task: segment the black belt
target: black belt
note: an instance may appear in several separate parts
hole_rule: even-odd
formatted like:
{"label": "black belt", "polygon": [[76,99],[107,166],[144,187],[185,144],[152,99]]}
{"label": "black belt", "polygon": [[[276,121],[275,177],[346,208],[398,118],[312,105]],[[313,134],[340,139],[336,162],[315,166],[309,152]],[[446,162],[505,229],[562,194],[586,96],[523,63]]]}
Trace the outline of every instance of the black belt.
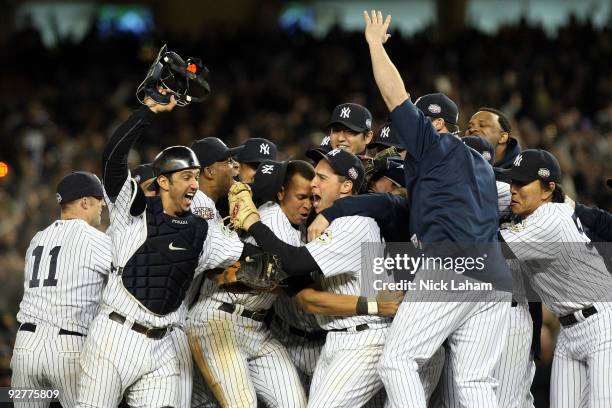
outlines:
{"label": "black belt", "polygon": [[[568,314],[570,315],[566,315],[559,318],[561,325],[565,327],[570,326],[579,322],[579,320],[573,315],[575,314]],[[594,305],[579,311],[583,316],[585,319],[599,312],[597,310]]]}
{"label": "black belt", "polygon": [[[36,324],[28,323],[24,323],[19,327],[19,331],[24,331],[35,332],[36,330],[37,325]],[[69,331],[64,329],[60,329],[59,334],[60,335],[72,335],[76,336],[85,337],[85,335],[81,333],[72,331]]]}
{"label": "black belt", "polygon": [[311,331],[312,332],[305,331],[295,327],[288,324],[278,315],[274,315],[274,319],[278,325],[282,327],[287,329],[290,333],[296,336],[301,337],[308,340],[314,341],[318,341],[325,340],[327,335],[327,332],[323,330]]}
{"label": "black belt", "polygon": [[[358,332],[366,330],[370,328],[371,327],[367,324],[362,324],[354,327],[354,332],[355,331]],[[344,328],[342,329],[330,329],[330,331],[337,332],[347,332],[350,330],[348,329],[353,329],[353,328]]]}
{"label": "black belt", "polygon": [[[172,326],[163,327],[159,328],[149,328],[138,323],[134,322],[130,328],[135,331],[139,333],[144,335],[149,338],[158,340],[163,338],[167,334],[173,330]],[[120,314],[115,312],[111,312],[108,316],[110,320],[123,324],[125,323],[126,317]]]}
{"label": "black belt", "polygon": [[[244,309],[239,313],[239,317],[240,316],[254,320],[260,322],[264,322],[266,315],[266,313],[252,311],[250,310]],[[237,309],[236,305],[228,303],[223,302],[218,308],[218,310],[228,313],[233,314]]]}

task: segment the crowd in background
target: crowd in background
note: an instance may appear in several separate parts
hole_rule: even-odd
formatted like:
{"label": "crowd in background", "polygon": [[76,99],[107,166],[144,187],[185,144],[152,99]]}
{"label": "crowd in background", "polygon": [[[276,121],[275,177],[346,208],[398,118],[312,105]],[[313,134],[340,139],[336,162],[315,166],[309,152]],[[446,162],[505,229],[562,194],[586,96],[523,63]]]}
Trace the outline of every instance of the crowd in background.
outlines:
{"label": "crowd in background", "polygon": [[[60,178],[73,169],[86,170],[100,174],[101,152],[112,131],[138,106],[134,93],[162,42],[183,56],[200,56],[211,72],[212,95],[207,102],[178,110],[156,122],[130,158],[132,165],[151,161],[160,148],[175,144],[189,145],[193,139],[217,136],[233,147],[252,137],[264,137],[277,143],[282,158],[303,156],[303,152],[320,141],[334,105],[350,101],[363,104],[373,112],[375,130],[386,120],[387,112],[372,77],[368,49],[362,34],[333,30],[321,40],[306,34],[288,34],[274,30],[266,32],[204,32],[196,43],[160,35],[154,38],[117,37],[100,40],[93,31],[77,44],[66,39],[53,50],[44,49],[38,31],[26,27],[0,43],[0,89],[0,160],[9,163],[9,173],[0,182],[0,387],[10,384],[9,364],[16,325],[14,316],[22,293],[24,253],[33,235],[59,216],[54,190]],[[604,179],[612,174],[612,74],[606,62],[612,60],[612,29],[596,29],[589,23],[572,19],[551,38],[540,27],[521,24],[501,28],[494,36],[468,29],[449,43],[434,43],[429,29],[406,38],[395,32],[386,48],[397,65],[413,98],[434,91],[445,92],[459,104],[461,130],[479,106],[490,106],[502,110],[512,119],[513,135],[523,147],[548,149],[557,156],[562,166],[565,190],[578,201],[612,210],[612,191],[605,188]],[[542,363],[533,386],[546,398],[546,376],[554,343],[555,324],[550,321],[544,329]]]}

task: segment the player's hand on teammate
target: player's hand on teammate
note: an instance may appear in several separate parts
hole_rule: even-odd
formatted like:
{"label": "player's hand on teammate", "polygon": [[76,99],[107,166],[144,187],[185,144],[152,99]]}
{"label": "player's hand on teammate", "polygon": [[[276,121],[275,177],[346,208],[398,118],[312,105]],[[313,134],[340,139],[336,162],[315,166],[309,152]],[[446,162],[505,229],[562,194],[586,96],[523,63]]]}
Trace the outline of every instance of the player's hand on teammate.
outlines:
{"label": "player's hand on teammate", "polygon": [[366,41],[370,44],[385,44],[391,35],[387,33],[387,31],[391,21],[391,15],[388,15],[383,21],[383,16],[381,11],[372,10],[370,15],[367,11],[363,12],[366,25],[365,32]]}
{"label": "player's hand on teammate", "polygon": [[385,290],[379,292],[376,299],[378,306],[378,315],[380,316],[391,317],[395,315],[404,297],[403,292],[399,291],[389,291]]}
{"label": "player's hand on teammate", "polygon": [[[143,102],[153,113],[168,112],[173,110],[177,106],[177,102],[174,95],[170,95],[170,102],[166,104],[160,104],[150,97],[146,96]],[[168,92],[168,88],[159,87],[158,90],[162,95],[166,95]]]}
{"label": "player's hand on teammate", "polygon": [[330,223],[322,214],[319,214],[313,221],[308,228],[308,240],[309,242],[314,240],[321,236],[328,227]]}

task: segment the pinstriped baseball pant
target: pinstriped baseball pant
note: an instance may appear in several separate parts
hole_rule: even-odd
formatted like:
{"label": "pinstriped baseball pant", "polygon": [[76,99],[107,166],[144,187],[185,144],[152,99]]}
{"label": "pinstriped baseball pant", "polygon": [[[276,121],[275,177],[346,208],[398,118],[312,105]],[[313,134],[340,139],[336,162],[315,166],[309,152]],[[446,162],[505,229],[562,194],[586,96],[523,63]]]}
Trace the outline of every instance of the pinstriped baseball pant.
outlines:
{"label": "pinstriped baseball pant", "polygon": [[[79,357],[86,337],[71,335],[59,335],[59,328],[43,324],[37,324],[35,332],[25,331],[18,331],[11,362],[12,375],[11,386],[15,388],[51,388],[60,390],[59,400],[63,407],[72,407],[76,405],[77,389],[77,382],[80,374]],[[49,406],[48,402],[29,402],[15,403],[15,407],[34,408]]]}
{"label": "pinstriped baseball pant", "polygon": [[[379,366],[379,372],[387,390],[389,407],[408,407],[423,408],[427,406],[426,396],[418,374],[419,367],[425,364],[440,348],[446,338],[455,356],[453,363],[454,373],[458,387],[459,401],[463,406],[489,408],[497,407],[497,399],[494,391],[498,383],[491,375],[498,362],[507,337],[511,294],[495,293],[490,296],[467,293],[464,301],[421,301],[416,299],[417,293],[408,292],[394,319]],[[428,294],[426,299],[431,299],[434,295]]]}

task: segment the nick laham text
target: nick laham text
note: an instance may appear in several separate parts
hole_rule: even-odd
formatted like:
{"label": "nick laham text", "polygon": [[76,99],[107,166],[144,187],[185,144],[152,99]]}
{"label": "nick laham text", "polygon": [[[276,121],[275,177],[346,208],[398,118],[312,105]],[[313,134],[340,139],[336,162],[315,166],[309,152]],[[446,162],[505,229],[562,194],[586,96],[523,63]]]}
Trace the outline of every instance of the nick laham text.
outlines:
{"label": "nick laham text", "polygon": [[412,291],[416,290],[427,291],[492,291],[494,286],[490,283],[467,281],[466,280],[456,281],[452,279],[450,280],[420,280],[416,282],[405,280],[401,280],[397,282],[385,282],[381,280],[374,280],[374,290],[388,290],[393,291],[397,290],[406,291]]}

